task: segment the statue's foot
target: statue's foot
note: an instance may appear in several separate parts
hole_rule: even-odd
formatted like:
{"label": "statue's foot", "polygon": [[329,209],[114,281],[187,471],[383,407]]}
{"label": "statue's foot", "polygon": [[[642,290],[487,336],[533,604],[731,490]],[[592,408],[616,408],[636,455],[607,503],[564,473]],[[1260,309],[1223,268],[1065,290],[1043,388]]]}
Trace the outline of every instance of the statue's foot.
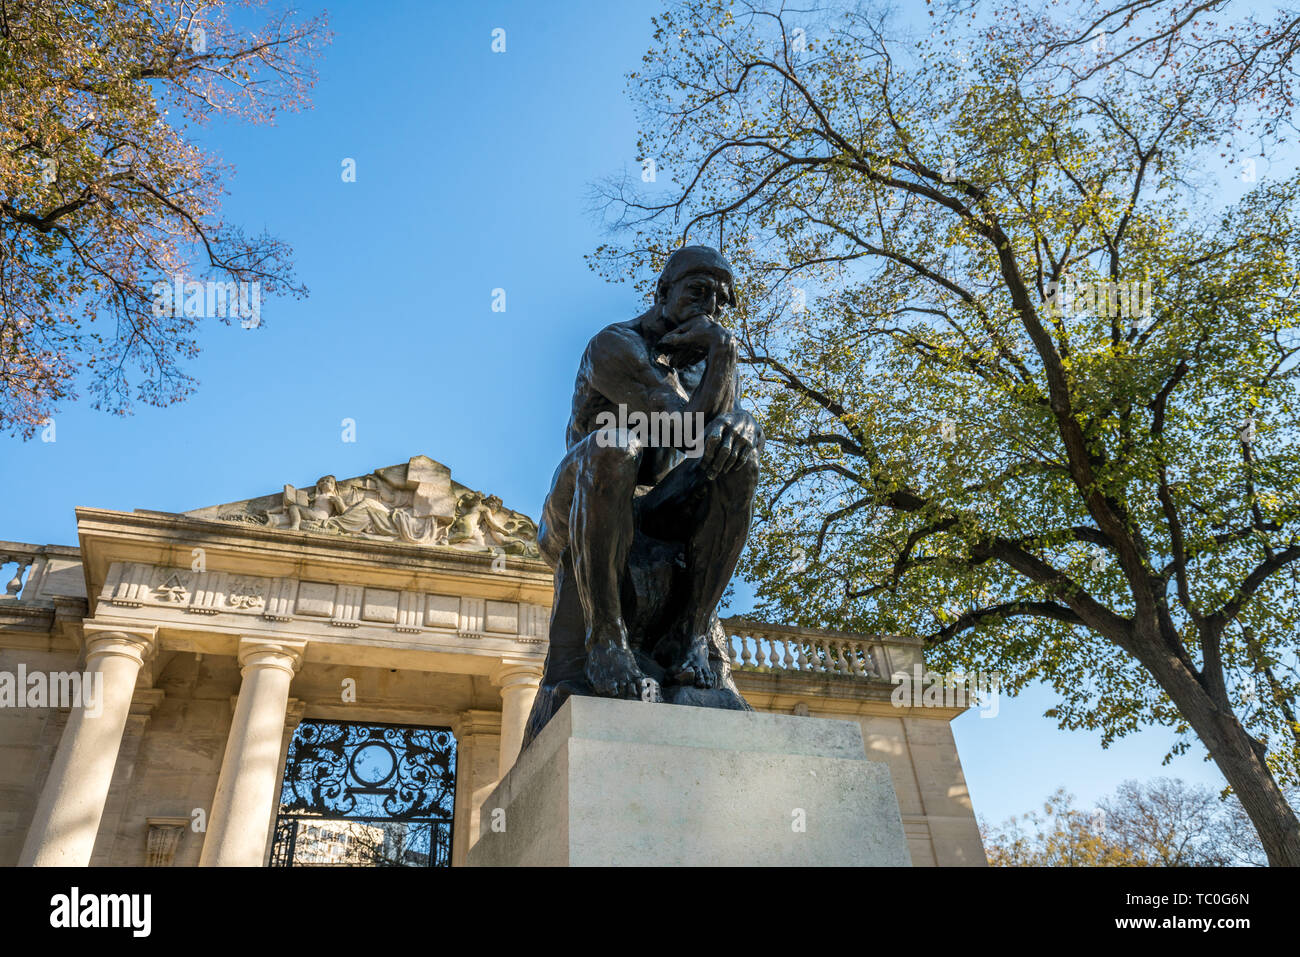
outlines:
{"label": "statue's foot", "polygon": [[631,650],[622,642],[597,640],[590,644],[584,671],[589,683],[597,695],[613,698],[660,701],[657,682],[649,681],[639,667]]}
{"label": "statue's foot", "polygon": [[691,638],[687,652],[682,661],[670,670],[678,684],[692,686],[697,688],[706,689],[714,687],[715,677],[709,662],[709,646],[705,634]]}

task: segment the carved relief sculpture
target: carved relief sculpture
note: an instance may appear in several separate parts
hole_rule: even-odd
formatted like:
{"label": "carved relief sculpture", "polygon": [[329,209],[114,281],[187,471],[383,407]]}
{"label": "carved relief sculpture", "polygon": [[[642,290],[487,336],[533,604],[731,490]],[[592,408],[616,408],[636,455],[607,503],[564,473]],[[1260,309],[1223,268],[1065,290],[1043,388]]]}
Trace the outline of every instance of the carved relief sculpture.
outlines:
{"label": "carved relief sculpture", "polygon": [[539,557],[536,525],[527,516],[506,508],[499,497],[470,490],[451,481],[449,469],[425,456],[415,456],[407,464],[380,469],[368,475],[340,481],[331,475],[322,476],[310,490],[285,484],[281,494],[188,512],[190,516],[316,533],[417,544],[449,546],[534,559]]}

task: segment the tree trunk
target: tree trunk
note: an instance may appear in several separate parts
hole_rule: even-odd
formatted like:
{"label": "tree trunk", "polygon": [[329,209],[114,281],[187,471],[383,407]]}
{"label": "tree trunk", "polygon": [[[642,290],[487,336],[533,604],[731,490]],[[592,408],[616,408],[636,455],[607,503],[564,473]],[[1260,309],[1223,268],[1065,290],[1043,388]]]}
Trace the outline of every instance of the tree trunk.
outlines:
{"label": "tree trunk", "polygon": [[1230,708],[1217,706],[1200,682],[1175,657],[1163,657],[1160,665],[1151,671],[1207,749],[1238,797],[1256,829],[1271,866],[1300,866],[1300,824],[1246,731]]}

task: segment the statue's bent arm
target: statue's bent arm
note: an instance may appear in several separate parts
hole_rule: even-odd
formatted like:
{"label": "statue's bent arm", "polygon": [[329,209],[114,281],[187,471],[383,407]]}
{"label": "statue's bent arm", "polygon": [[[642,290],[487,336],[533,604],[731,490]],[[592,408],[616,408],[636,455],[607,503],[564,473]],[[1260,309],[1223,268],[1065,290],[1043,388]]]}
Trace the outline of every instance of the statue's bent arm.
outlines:
{"label": "statue's bent arm", "polygon": [[734,341],[727,335],[709,349],[704,375],[692,394],[688,395],[675,371],[652,360],[646,342],[636,330],[620,324],[608,327],[592,339],[584,356],[592,386],[611,403],[624,405],[629,412],[701,414],[706,425],[719,415],[730,410],[735,401],[736,351]]}

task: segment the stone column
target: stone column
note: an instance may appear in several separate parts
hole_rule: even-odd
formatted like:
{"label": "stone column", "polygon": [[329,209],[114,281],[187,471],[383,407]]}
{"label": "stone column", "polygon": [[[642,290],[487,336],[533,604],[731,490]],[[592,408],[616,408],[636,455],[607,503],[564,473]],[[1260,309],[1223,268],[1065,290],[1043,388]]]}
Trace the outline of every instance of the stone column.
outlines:
{"label": "stone column", "polygon": [[275,823],[278,816],[278,796],[282,793],[285,768],[285,760],[296,729],[303,719],[306,705],[304,701],[291,697],[287,703],[283,737],[281,743],[281,756],[277,763],[277,775],[273,792],[276,797],[271,806],[263,855],[263,865],[269,867],[273,848]]}
{"label": "stone column", "polygon": [[99,700],[72,709],[39,800],[18,863],[25,866],[88,866],[111,784],[140,668],[156,648],[156,628],[120,628],[87,623],[84,627],[86,650],[86,674],[99,683]]}
{"label": "stone column", "polygon": [[541,680],[543,663],[533,658],[511,658],[502,659],[492,675],[492,683],[501,687],[502,705],[499,762],[499,777],[504,777],[514,764],[521,748],[526,723]]}
{"label": "stone column", "polygon": [[306,646],[306,641],[242,638],[238,650],[242,680],[201,853],[200,866],[262,866],[267,837],[267,824],[276,798],[275,787],[278,778],[290,685]]}

